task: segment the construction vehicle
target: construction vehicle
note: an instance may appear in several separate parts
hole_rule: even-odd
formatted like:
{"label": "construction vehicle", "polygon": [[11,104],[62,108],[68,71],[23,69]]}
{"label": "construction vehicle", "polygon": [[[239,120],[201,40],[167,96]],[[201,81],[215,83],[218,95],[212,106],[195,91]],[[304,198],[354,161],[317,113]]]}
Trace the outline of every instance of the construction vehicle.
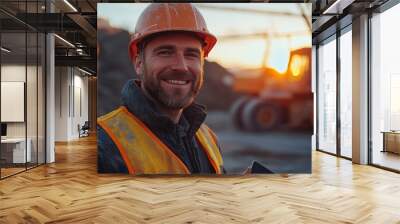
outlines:
{"label": "construction vehicle", "polygon": [[[301,36],[311,36],[312,28],[311,21],[307,16],[307,10],[300,4],[298,4],[298,13],[284,13],[268,10],[258,10],[207,4],[198,4],[199,9],[245,13],[262,16],[287,18],[289,17],[303,19],[305,26],[296,31],[286,32],[277,32],[273,25],[268,28],[265,33],[233,33],[218,36],[218,42],[229,41],[240,41],[249,38],[261,38],[266,42],[260,68],[256,70],[256,76],[251,72],[247,71],[242,74],[235,74],[231,80],[228,76],[224,83],[230,86],[235,93],[239,93],[243,95],[231,105],[230,111],[234,124],[238,129],[248,131],[265,131],[274,130],[282,128],[301,129],[311,131],[313,126],[313,96],[311,90],[311,48],[309,47],[291,50],[286,71],[282,73],[273,68],[267,64],[271,55],[270,49],[272,40],[279,39],[284,39],[288,40],[288,45],[291,46],[291,40],[296,37]],[[267,24],[272,24],[270,19]]]}
{"label": "construction vehicle", "polygon": [[261,69],[258,76],[235,76],[232,85],[233,91],[243,93],[244,96],[238,99],[232,106],[230,111],[235,127],[241,130],[248,131],[266,131],[284,128],[297,129],[312,130],[313,122],[313,96],[311,90],[311,48],[302,48],[291,51],[286,71],[281,73],[273,68],[267,67]]}

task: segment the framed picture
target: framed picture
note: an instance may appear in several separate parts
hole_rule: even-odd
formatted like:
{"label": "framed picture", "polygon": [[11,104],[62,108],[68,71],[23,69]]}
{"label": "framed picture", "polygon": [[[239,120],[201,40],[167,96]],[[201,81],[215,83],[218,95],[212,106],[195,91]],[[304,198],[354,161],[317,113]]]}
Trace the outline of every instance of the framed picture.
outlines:
{"label": "framed picture", "polygon": [[311,88],[311,3],[305,3],[111,3],[98,3],[98,171],[102,173],[159,174],[213,174],[217,175],[236,174],[311,173],[311,136],[313,132],[313,96]]}

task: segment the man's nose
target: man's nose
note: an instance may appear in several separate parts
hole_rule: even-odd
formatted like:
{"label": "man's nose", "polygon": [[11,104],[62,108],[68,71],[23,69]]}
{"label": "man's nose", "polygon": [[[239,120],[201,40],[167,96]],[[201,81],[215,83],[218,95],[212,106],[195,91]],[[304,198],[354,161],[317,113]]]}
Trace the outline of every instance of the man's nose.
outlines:
{"label": "man's nose", "polygon": [[184,72],[188,71],[188,66],[185,58],[183,54],[184,53],[181,53],[177,54],[175,58],[175,62],[172,66],[172,70],[181,71],[186,71]]}

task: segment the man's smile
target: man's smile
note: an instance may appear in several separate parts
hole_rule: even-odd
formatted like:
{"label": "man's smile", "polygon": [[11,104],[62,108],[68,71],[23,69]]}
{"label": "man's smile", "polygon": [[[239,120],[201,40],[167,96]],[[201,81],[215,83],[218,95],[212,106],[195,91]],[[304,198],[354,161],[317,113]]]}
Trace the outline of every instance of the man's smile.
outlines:
{"label": "man's smile", "polygon": [[184,92],[189,92],[191,88],[192,82],[191,80],[184,80],[168,79],[166,80],[162,79],[161,82],[161,86],[166,90],[175,90],[177,89],[184,90]]}
{"label": "man's smile", "polygon": [[185,85],[190,83],[190,80],[175,80],[169,79],[167,80],[162,80],[162,81],[167,83],[171,85]]}

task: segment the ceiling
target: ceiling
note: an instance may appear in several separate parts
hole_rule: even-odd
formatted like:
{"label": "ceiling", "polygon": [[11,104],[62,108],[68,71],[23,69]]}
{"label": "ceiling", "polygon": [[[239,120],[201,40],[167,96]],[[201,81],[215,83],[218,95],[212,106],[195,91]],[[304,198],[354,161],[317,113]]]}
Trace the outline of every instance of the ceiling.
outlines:
{"label": "ceiling", "polygon": [[313,45],[328,37],[335,33],[337,29],[341,29],[351,24],[353,17],[356,17],[363,13],[374,10],[389,0],[313,0],[312,25]]}
{"label": "ceiling", "polygon": [[[0,5],[0,18],[2,34],[2,45],[13,50],[7,54],[2,54],[3,60],[7,60],[16,63],[24,59],[26,54],[28,58],[33,58],[37,49],[42,49],[42,44],[37,47],[36,40],[32,44],[32,38],[36,37],[36,33],[49,32],[53,32],[57,35],[55,39],[55,43],[56,65],[60,65],[79,66],[96,74],[96,43],[97,3],[101,1],[93,0],[50,0],[46,6],[46,1],[35,1],[1,0]],[[28,34],[26,39],[25,36],[26,30]],[[35,35],[29,34],[29,32],[35,33]],[[24,42],[28,40],[28,45]]]}

